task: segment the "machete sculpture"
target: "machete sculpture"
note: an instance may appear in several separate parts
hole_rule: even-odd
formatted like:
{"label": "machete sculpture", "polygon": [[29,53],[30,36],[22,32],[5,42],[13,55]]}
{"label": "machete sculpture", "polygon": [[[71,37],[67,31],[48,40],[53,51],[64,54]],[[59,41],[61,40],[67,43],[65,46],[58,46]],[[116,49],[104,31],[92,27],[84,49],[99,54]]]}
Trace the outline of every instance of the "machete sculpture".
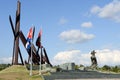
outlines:
{"label": "machete sculpture", "polygon": [[[29,50],[33,49],[32,50],[32,58],[33,56],[32,60],[33,64],[39,65],[40,61],[41,61],[42,64],[47,63],[51,65],[49,66],[52,66],[49,60],[45,49],[41,44],[41,33],[42,35],[41,31],[39,32],[38,37],[36,41],[36,46],[38,47],[37,51],[33,43],[30,42],[30,43],[32,46],[31,48],[31,45],[29,49],[25,46],[28,44],[27,40],[28,42],[28,38],[25,38],[24,34],[23,33],[20,29],[20,10],[21,4],[19,0],[17,3],[16,19],[15,23],[15,27],[14,27],[12,19],[10,15],[9,14],[9,19],[11,26],[14,37],[13,49],[12,64],[13,65],[18,65],[19,64],[18,61],[18,57],[20,56],[22,66],[24,64],[22,56],[19,45],[19,38],[21,40],[28,54],[29,58],[28,58],[28,62],[26,63],[29,63],[29,59],[31,56],[31,52]],[[41,49],[40,56],[39,53],[39,49]],[[36,31],[33,31],[33,35],[34,37],[34,32]],[[44,56],[43,54],[44,51]],[[19,56],[18,54],[19,52]]]}

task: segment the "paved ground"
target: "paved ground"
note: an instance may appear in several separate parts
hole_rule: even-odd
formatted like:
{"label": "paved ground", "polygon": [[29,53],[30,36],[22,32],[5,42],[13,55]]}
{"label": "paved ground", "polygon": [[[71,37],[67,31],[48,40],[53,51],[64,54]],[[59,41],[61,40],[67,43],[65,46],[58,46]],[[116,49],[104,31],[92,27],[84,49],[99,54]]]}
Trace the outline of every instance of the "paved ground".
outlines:
{"label": "paved ground", "polygon": [[102,73],[94,71],[68,71],[70,72],[66,71],[64,72],[55,72],[50,74],[52,75],[48,76],[44,76],[44,79],[47,80],[120,80],[120,74],[112,74]]}
{"label": "paved ground", "polygon": [[119,79],[113,78],[115,79],[54,79],[57,80],[120,80],[120,79]]}

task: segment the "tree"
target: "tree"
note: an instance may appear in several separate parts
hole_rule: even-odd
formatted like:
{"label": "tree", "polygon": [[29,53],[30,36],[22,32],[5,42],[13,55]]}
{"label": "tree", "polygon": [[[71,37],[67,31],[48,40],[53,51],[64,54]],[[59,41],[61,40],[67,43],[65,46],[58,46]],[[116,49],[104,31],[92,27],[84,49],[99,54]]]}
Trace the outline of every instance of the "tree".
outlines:
{"label": "tree", "polygon": [[101,68],[104,70],[108,70],[107,71],[111,69],[111,67],[107,65],[105,65]]}
{"label": "tree", "polygon": [[0,64],[0,71],[12,65],[9,64]]}

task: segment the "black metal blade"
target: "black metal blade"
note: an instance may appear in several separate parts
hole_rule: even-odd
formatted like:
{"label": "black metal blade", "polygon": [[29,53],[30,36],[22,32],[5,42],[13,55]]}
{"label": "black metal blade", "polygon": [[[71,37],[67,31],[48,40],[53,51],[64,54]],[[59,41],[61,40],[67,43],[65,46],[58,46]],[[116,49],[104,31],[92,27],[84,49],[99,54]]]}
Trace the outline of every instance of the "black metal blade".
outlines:
{"label": "black metal blade", "polygon": [[9,19],[11,26],[13,32],[14,38],[16,35],[15,34],[15,30],[13,24],[11,16],[9,14]]}
{"label": "black metal blade", "polygon": [[43,48],[44,53],[47,60],[47,63],[50,64],[51,68],[52,66],[48,58],[45,48]]}
{"label": "black metal blade", "polygon": [[12,66],[14,62],[14,56],[15,44],[15,37],[14,39],[13,47],[13,51],[12,62]]}
{"label": "black metal blade", "polygon": [[24,64],[21,52],[19,46],[18,49],[20,57],[22,64],[23,66]]}

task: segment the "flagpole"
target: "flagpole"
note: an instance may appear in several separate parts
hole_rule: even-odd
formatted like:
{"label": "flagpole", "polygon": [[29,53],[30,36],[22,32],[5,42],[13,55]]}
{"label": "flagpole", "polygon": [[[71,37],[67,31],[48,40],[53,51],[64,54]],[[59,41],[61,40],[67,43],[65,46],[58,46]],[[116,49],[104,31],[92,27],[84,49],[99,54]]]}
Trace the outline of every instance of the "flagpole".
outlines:
{"label": "flagpole", "polygon": [[41,49],[40,56],[40,60],[39,71],[39,75],[41,75],[41,60],[42,60],[41,56],[42,48]]}
{"label": "flagpole", "polygon": [[[30,76],[32,76],[32,42],[31,42],[31,64],[30,64]],[[33,41],[33,40],[32,40]]]}
{"label": "flagpole", "polygon": [[30,72],[30,76],[32,76],[32,46],[34,35],[35,27],[33,27],[32,37],[31,42],[31,59]]}
{"label": "flagpole", "polygon": [[[42,62],[42,55],[41,57],[42,53],[42,44],[41,39],[42,35],[41,37],[42,33],[42,28],[41,28],[39,33],[40,39],[40,50],[41,48],[40,57],[40,61],[39,65],[40,63],[39,68],[39,75],[41,75]],[[42,27],[42,26],[41,25],[41,27]]]}

